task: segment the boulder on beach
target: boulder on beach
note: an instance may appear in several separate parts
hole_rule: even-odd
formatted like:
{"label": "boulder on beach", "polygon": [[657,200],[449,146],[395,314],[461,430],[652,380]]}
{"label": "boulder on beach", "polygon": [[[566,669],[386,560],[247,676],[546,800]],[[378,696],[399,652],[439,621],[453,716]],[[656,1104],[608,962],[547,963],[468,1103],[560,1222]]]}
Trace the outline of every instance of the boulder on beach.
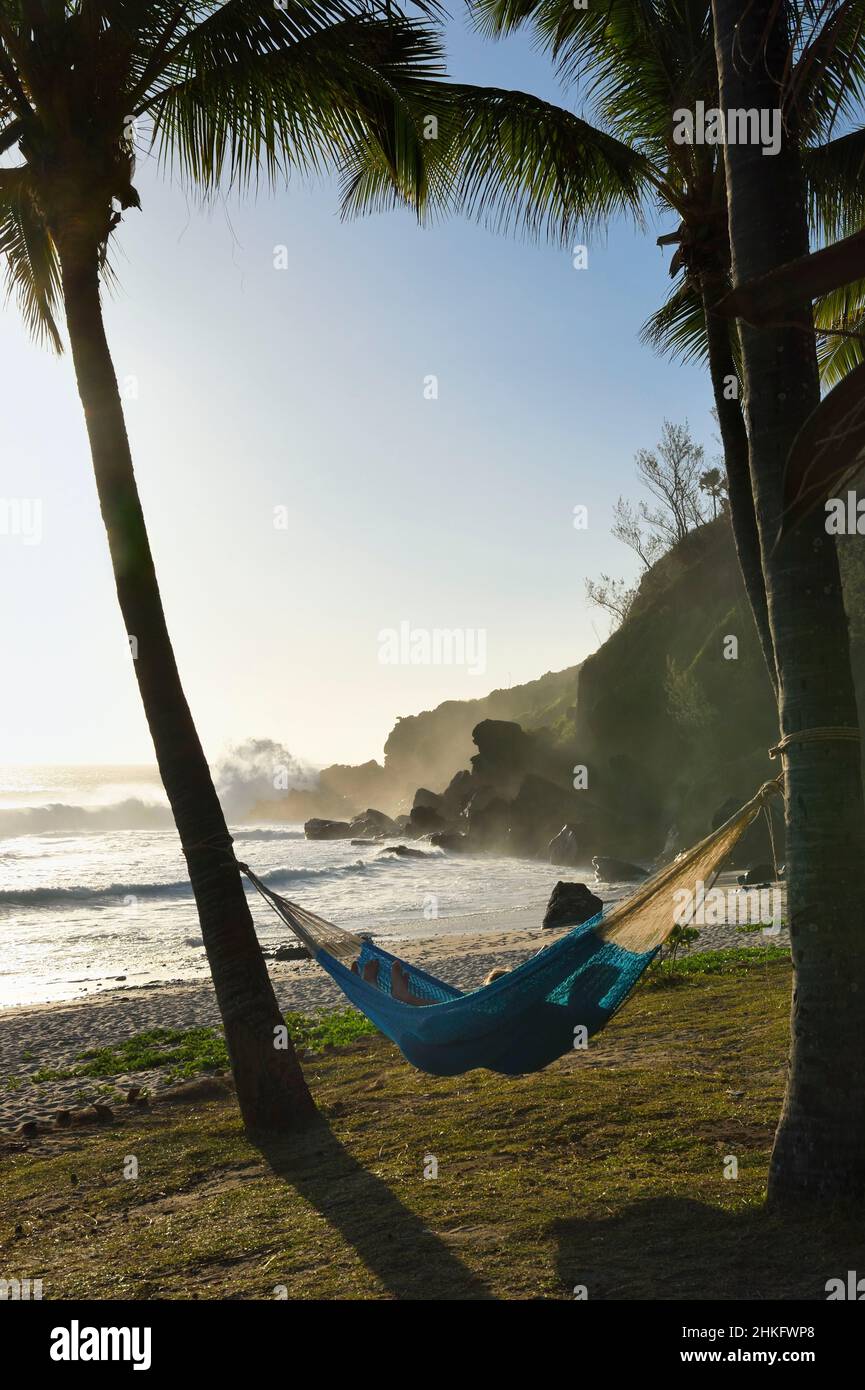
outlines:
{"label": "boulder on beach", "polygon": [[602,910],[603,902],[584,883],[559,881],[555,886],[548,903],[542,925],[544,929],[578,925],[589,920]]}
{"label": "boulder on beach", "polygon": [[605,856],[595,856],[592,861],[597,880],[607,883],[644,880],[649,877],[649,871],[641,867],[617,858]]}
{"label": "boulder on beach", "polygon": [[389,854],[394,854],[401,857],[420,858],[425,858],[430,857],[427,852],[403,845],[398,845],[394,846],[389,846],[382,850],[382,853]]}
{"label": "boulder on beach", "polygon": [[374,808],[369,808],[361,814],[353,818],[350,827],[351,834],[358,837],[374,839],[391,835],[399,832],[395,821],[384,813]]}
{"label": "boulder on beach", "polygon": [[331,820],[319,818],[313,818],[305,822],[304,827],[306,838],[312,840],[333,840],[350,838],[352,833],[351,827],[348,822]]}
{"label": "boulder on beach", "polygon": [[278,961],[305,959],[311,959],[311,953],[306,946],[299,943],[285,943],[272,948],[262,948],[262,955],[267,959]]}

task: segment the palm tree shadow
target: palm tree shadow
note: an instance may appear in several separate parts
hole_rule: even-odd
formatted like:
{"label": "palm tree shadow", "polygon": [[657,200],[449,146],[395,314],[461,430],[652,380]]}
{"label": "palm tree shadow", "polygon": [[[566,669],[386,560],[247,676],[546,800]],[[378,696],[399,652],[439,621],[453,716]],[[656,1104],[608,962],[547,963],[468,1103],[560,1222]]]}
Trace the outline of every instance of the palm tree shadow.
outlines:
{"label": "palm tree shadow", "polygon": [[553,1232],[558,1242],[557,1271],[568,1292],[584,1287],[589,1300],[826,1300],[826,1281],[864,1267],[865,1238],[860,1214],[852,1221],[850,1212],[785,1214],[762,1207],[749,1207],[733,1212],[690,1199],[664,1198],[638,1202],[605,1220],[567,1219],[554,1222]]}
{"label": "palm tree shadow", "polygon": [[291,1140],[258,1138],[255,1143],[273,1172],[291,1184],[344,1238],[392,1296],[401,1299],[447,1299],[462,1300],[491,1299],[495,1297],[484,1281],[467,1268],[423,1222],[398,1199],[385,1182],[365,1169],[343,1146],[320,1116]]}

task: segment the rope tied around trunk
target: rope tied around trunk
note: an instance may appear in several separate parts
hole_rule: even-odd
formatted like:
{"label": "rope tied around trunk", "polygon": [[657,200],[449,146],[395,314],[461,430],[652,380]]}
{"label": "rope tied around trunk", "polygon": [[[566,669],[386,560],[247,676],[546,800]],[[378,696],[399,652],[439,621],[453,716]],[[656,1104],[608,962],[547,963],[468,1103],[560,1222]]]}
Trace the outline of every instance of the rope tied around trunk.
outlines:
{"label": "rope tied around trunk", "polygon": [[778,744],[768,750],[769,756],[773,759],[786,753],[790,745],[794,743],[815,743],[837,741],[861,742],[861,735],[858,729],[850,727],[833,727],[829,726],[803,730],[785,735]]}

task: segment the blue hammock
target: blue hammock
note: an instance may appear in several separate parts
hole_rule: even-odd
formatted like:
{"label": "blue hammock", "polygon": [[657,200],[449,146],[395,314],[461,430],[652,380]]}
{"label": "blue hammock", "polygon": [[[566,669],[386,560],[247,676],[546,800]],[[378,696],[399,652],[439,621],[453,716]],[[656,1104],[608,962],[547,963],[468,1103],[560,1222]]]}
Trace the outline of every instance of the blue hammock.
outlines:
{"label": "blue hammock", "polygon": [[[272,892],[245,864],[239,865],[259,892],[303,943],[355,1006],[392,1040],[412,1065],[433,1075],[456,1075],[479,1067],[510,1076],[539,1070],[602,1029],[627,998],[677,922],[672,905],[679,888],[701,882],[708,888],[737,841],[779,786],[771,781],[728,822],[639,887],[630,900],[585,922],[489,984],[466,993],[397,958],[365,938],[346,931]],[[407,972],[409,993],[430,1003],[418,1006],[393,997],[390,978],[396,962]],[[365,964],[378,962],[377,984],[362,978]]]}
{"label": "blue hammock", "polygon": [[414,996],[431,1000],[428,1007],[413,1005],[394,998],[390,992],[391,969],[397,958],[365,939],[358,960],[359,971],[372,959],[379,962],[378,985],[370,984],[325,950],[320,950],[316,959],[349,998],[400,1050],[410,1064],[433,1075],[454,1075],[479,1067],[511,1076],[540,1069],[576,1046],[577,1030],[585,1027],[587,1037],[599,1031],[622,1004],[658,950],[638,954],[601,939],[594,929],[603,919],[598,915],[514,970],[467,994],[412,966],[399,962],[407,972],[409,989]]}

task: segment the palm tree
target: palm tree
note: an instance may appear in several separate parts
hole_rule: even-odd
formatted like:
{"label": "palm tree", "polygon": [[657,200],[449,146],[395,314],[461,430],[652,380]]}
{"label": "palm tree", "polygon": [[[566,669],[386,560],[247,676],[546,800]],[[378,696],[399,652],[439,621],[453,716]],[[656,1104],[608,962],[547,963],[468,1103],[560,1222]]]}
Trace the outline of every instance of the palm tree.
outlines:
{"label": "palm tree", "polygon": [[[741,401],[737,337],[717,305],[729,288],[729,246],[723,164],[714,144],[678,144],[673,138],[674,112],[718,104],[710,0],[596,0],[584,9],[567,0],[467,0],[478,28],[495,38],[529,25],[554,58],[560,77],[590,99],[595,123],[524,92],[450,85],[439,91],[444,134],[438,153],[447,171],[433,189],[436,200],[505,229],[511,226],[570,245],[573,238],[625,211],[643,225],[647,211],[671,212],[679,225],[658,242],[676,246],[670,273],[677,278],[667,303],[644,325],[643,336],[651,345],[681,356],[703,358],[709,365],[728,481],[731,522],[743,577],[771,681],[777,683],[748,461],[748,443]],[[791,73],[804,112],[803,129],[820,160],[819,205],[821,215],[834,216],[855,195],[857,172],[854,156],[839,140],[823,146],[832,125],[826,112],[849,112],[840,74],[860,76],[865,52],[865,3],[861,0],[816,0],[822,6],[844,4],[836,25],[820,29]],[[352,212],[380,205],[394,194],[375,169],[366,169],[350,182],[347,205]]]}
{"label": "palm tree", "polygon": [[[785,754],[786,771],[788,910],[794,967],[791,1057],[786,1096],[770,1165],[769,1199],[786,1202],[857,1197],[865,1193],[865,1052],[862,1045],[865,953],[861,916],[865,885],[865,828],[856,701],[849,656],[849,641],[836,549],[819,513],[810,512],[780,546],[775,545],[783,510],[783,467],[797,432],[820,403],[819,375],[809,296],[804,295],[792,316],[794,326],[740,327],[754,487],[772,634],[778,663],[782,735],[790,741]],[[725,151],[733,277],[738,286],[808,254],[807,193],[797,146],[798,124],[789,111],[781,153],[765,160],[747,146],[729,145]],[[724,109],[776,107],[794,47],[792,8],[783,0],[714,0],[720,90]],[[849,730],[852,734],[813,742],[814,729]]]}
{"label": "palm tree", "polygon": [[[738,285],[808,252],[806,171],[817,222],[863,203],[862,163],[842,140],[830,140],[835,116],[854,117],[861,105],[865,59],[864,0],[805,0],[796,38],[766,75],[756,61],[745,81],[733,82],[735,63],[725,48],[723,103],[714,58],[714,27],[709,0],[605,0],[581,10],[564,0],[472,0],[481,24],[496,34],[530,22],[557,59],[563,77],[585,81],[598,112],[600,127],[522,93],[464,90],[457,95],[450,160],[460,171],[450,191],[454,204],[501,223],[515,220],[568,242],[578,227],[622,209],[637,213],[651,200],[679,215],[673,269],[683,275],[664,309],[646,326],[648,338],[709,358],[729,481],[729,507],[743,574],[778,697],[782,732],[787,737],[815,727],[858,727],[835,546],[813,521],[787,548],[773,554],[781,506],[781,481],[792,438],[820,397],[809,302],[796,309],[808,320],[809,335],[787,329],[745,336],[745,364],[719,304],[731,283],[729,204],[736,193],[735,278]],[[861,999],[865,994],[865,954],[855,938],[864,882],[862,788],[854,743],[791,743],[788,750],[787,855],[795,968],[794,1043],[790,1090],[772,1164],[771,1195],[861,1191],[865,1166],[865,1065],[862,1061]],[[674,146],[673,112],[707,105],[772,111],[786,94],[795,118],[795,144],[773,159],[740,146],[726,171],[715,146]],[[787,7],[781,0],[715,0],[729,33],[747,11],[751,38]],[[751,445],[740,400],[718,388],[744,373]],[[786,223],[777,237],[770,236],[780,212]],[[779,400],[777,362],[784,364]]]}
{"label": "palm tree", "polygon": [[422,135],[406,103],[415,83],[429,82],[440,69],[439,42],[429,30],[391,6],[380,12],[356,0],[0,0],[0,213],[0,250],[29,328],[60,349],[59,309],[64,311],[123,620],[137,648],[135,671],[158,762],[192,883],[244,1120],[250,1130],[284,1130],[315,1109],[296,1057],[279,1033],[283,1023],[254,929],[224,817],[180,681],[162,606],[101,310],[100,293],[111,238],[125,211],[141,206],[133,181],[136,126],[143,126],[152,150],[208,196],[225,180],[241,189],[260,178],[273,182],[296,170],[316,171],[347,160],[358,146],[403,196],[419,203],[424,195]]}
{"label": "palm tree", "polygon": [[712,502],[712,514],[713,520],[717,518],[719,502],[723,503],[726,487],[726,480],[721,470],[716,467],[712,467],[701,474],[699,478],[699,485],[701,490],[707,493]]}

